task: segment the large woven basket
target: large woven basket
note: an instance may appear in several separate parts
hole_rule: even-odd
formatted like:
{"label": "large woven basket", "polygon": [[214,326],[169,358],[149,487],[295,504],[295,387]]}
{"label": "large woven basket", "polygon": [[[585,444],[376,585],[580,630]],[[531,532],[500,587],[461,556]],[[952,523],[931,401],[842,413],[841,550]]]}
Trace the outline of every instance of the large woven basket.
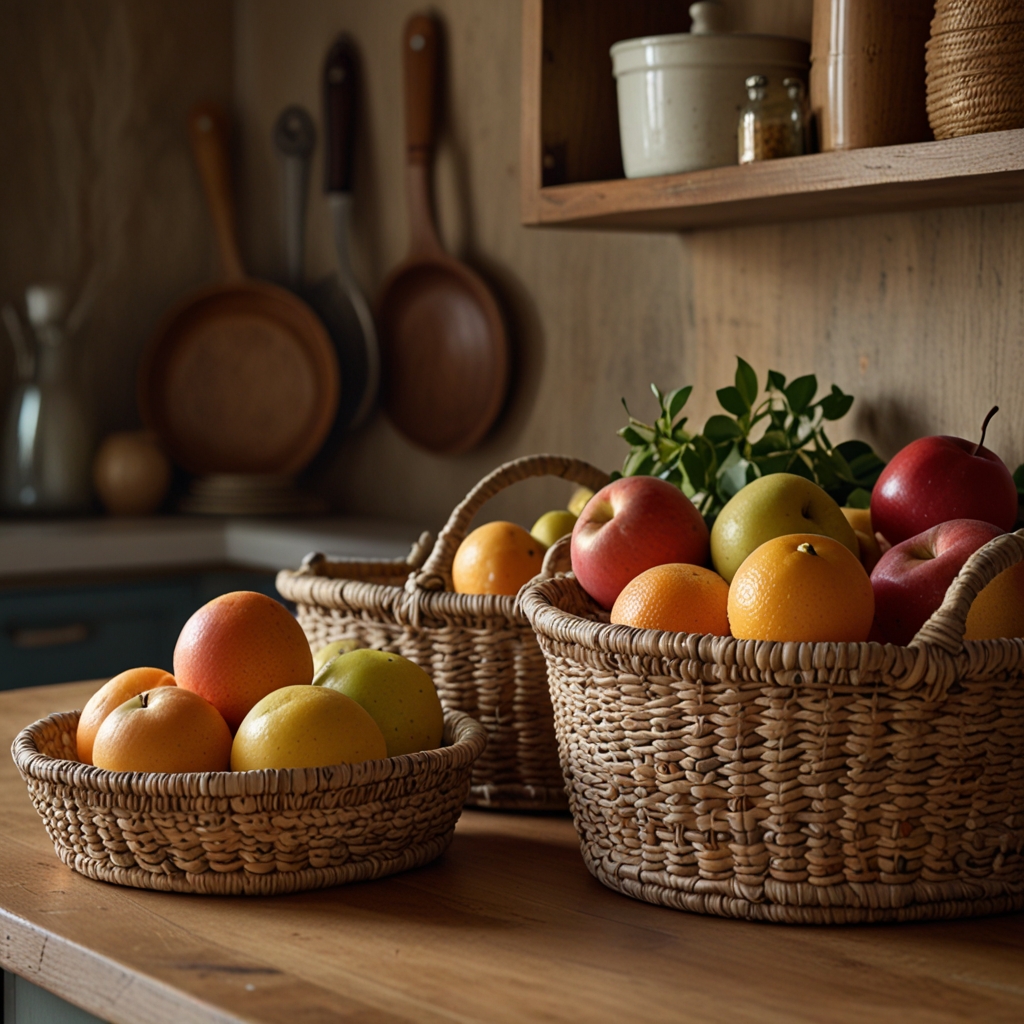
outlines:
{"label": "large woven basket", "polygon": [[585,864],[604,885],[639,899],[679,909],[748,919],[798,923],[868,922],[978,915],[1024,908],[1024,640],[962,641],[972,598],[1000,571],[1024,557],[1024,531],[997,538],[972,557],[949,589],[943,605],[906,648],[880,644],[759,642],[611,626],[571,575],[535,581],[520,597],[546,655],[562,764]]}
{"label": "large woven basket", "polygon": [[1024,4],[1019,0],[937,0],[930,38],[926,46],[927,102],[929,121],[937,139],[1024,127]]}
{"label": "large woven basket", "polygon": [[110,772],[76,761],[75,737],[80,711],[52,714],[21,731],[13,743],[12,754],[60,859],[75,871],[95,879],[144,889],[226,895],[272,895],[377,878],[428,863],[449,846],[469,787],[471,768],[487,742],[483,729],[467,715],[446,714],[443,746],[432,751],[328,768],[182,774]]}
{"label": "large woven basket", "polygon": [[567,802],[557,752],[545,666],[532,629],[511,596],[455,594],[451,588],[451,563],[475,516],[487,500],[514,483],[531,477],[558,476],[596,490],[608,482],[606,473],[578,459],[552,455],[533,455],[505,464],[480,481],[452,513],[424,564],[420,565],[429,542],[420,543],[405,562],[328,561],[321,556],[309,557],[300,572],[281,572],[276,579],[279,592],[298,606],[298,618],[314,648],[340,638],[356,639],[366,646],[398,653],[421,665],[432,676],[445,708],[466,712],[481,722],[488,732],[488,747],[474,768],[469,803],[479,806],[541,810],[566,808]]}

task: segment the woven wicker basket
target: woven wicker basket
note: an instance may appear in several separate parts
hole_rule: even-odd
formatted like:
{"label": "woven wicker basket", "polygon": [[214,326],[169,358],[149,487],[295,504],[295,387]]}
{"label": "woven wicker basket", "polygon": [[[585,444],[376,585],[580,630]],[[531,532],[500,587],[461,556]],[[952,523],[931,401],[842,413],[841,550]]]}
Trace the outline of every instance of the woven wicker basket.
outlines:
{"label": "woven wicker basket", "polygon": [[418,663],[431,674],[445,708],[467,712],[485,725],[489,746],[474,768],[469,803],[481,806],[541,810],[566,808],[566,797],[557,752],[544,662],[528,620],[515,608],[515,597],[458,594],[451,591],[451,564],[477,511],[492,497],[514,483],[532,477],[559,476],[596,490],[609,481],[606,473],[582,461],[554,455],[534,455],[505,464],[480,481],[452,513],[426,561],[420,566],[430,539],[423,538],[408,560],[400,562],[329,562],[321,556],[310,556],[300,571],[278,574],[278,592],[298,605],[298,618],[314,648],[340,638],[353,638],[370,647],[396,652]]}
{"label": "woven wicker basket", "polygon": [[76,871],[94,879],[145,889],[225,895],[274,895],[376,878],[428,863],[440,855],[450,843],[468,790],[472,765],[487,743],[484,730],[467,715],[446,714],[444,746],[432,751],[330,768],[182,774],[110,772],[76,761],[75,737],[80,711],[52,714],[20,732],[11,753],[61,860]]}
{"label": "woven wicker basket", "polygon": [[907,920],[986,914],[1024,908],[1024,640],[962,641],[969,604],[987,581],[1024,556],[1024,531],[997,538],[969,559],[939,609],[907,648],[876,644],[758,642],[610,626],[571,575],[536,581],[520,596],[547,659],[562,764],[586,866],[604,885],[639,899],[689,911],[798,924]]}
{"label": "woven wicker basket", "polygon": [[929,41],[926,46],[927,102],[929,121],[937,139],[1024,127],[1024,4],[1017,0],[937,0]]}

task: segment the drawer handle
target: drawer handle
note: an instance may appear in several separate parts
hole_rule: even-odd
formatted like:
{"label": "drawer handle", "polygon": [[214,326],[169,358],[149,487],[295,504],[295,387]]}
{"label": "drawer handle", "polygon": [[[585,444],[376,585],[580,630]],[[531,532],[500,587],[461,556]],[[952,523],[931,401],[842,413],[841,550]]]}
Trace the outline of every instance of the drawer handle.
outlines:
{"label": "drawer handle", "polygon": [[60,626],[36,628],[23,628],[13,629],[10,634],[13,645],[18,648],[25,649],[36,649],[68,645],[82,642],[88,638],[89,632],[88,627],[82,623],[73,623]]}

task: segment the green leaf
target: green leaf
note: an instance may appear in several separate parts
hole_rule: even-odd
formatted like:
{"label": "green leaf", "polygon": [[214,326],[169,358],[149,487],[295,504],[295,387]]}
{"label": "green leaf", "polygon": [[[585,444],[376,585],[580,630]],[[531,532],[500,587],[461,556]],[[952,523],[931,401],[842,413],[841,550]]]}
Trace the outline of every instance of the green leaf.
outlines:
{"label": "green leaf", "polygon": [[735,375],[735,387],[746,404],[747,408],[752,408],[757,398],[759,387],[756,373],[748,363],[741,358],[737,356],[737,367]]}
{"label": "green leaf", "polygon": [[727,499],[732,497],[742,489],[748,482],[748,470],[752,468],[750,463],[745,459],[739,458],[727,468],[722,470],[718,475],[719,490],[723,497]]}
{"label": "green leaf", "polygon": [[768,370],[767,384],[768,388],[780,391],[784,391],[786,384],[786,379],[784,375],[773,370]]}
{"label": "green leaf", "polygon": [[854,401],[853,396],[844,394],[839,388],[833,385],[831,394],[822,399],[818,404],[822,411],[823,417],[827,420],[833,421],[842,418],[850,409]]}
{"label": "green leaf", "polygon": [[856,488],[846,497],[846,505],[851,508],[866,509],[870,508],[871,492],[862,488]]}
{"label": "green leaf", "polygon": [[743,398],[737,388],[733,387],[727,387],[718,390],[716,394],[720,404],[729,412],[736,416],[745,416],[750,410],[750,406]]}
{"label": "green leaf", "polygon": [[842,442],[836,446],[836,450],[850,463],[859,456],[866,454],[870,454],[876,457],[874,452],[870,445],[862,441],[856,440]]}
{"label": "green leaf", "polygon": [[617,480],[622,478],[623,474],[617,470],[613,470],[609,475],[610,482]]}
{"label": "green leaf", "polygon": [[707,471],[702,459],[693,448],[687,448],[681,455],[681,460],[685,473],[695,493],[707,488]]}
{"label": "green leaf", "polygon": [[768,429],[752,447],[752,456],[762,456],[777,452],[790,450],[791,446],[786,432],[776,429]]}
{"label": "green leaf", "polygon": [[664,399],[662,393],[654,383],[652,382],[650,386],[653,393],[658,401],[660,406],[664,409]]}
{"label": "green leaf", "polygon": [[792,456],[790,452],[781,452],[757,457],[752,460],[758,467],[762,476],[770,475],[775,473],[788,471]]}
{"label": "green leaf", "polygon": [[714,444],[737,440],[743,436],[742,432],[736,423],[732,418],[722,415],[713,415],[705,424],[703,433],[706,438]]}
{"label": "green leaf", "polygon": [[794,474],[815,481],[815,476],[813,470],[807,457],[799,452],[795,452],[789,464],[787,471]]}
{"label": "green leaf", "polygon": [[674,421],[676,417],[686,404],[689,397],[692,391],[692,386],[686,386],[670,392],[666,399],[668,412],[670,419]]}
{"label": "green leaf", "polygon": [[1013,472],[1013,479],[1019,493],[1024,493],[1024,464],[1022,464]]}
{"label": "green leaf", "polygon": [[649,475],[654,468],[656,463],[655,455],[642,447],[633,450],[624,463],[622,472],[624,476],[636,476]]}
{"label": "green leaf", "polygon": [[813,399],[817,389],[817,381],[815,375],[806,375],[795,380],[785,388],[785,395],[793,414],[799,416],[805,411]]}
{"label": "green leaf", "polygon": [[642,430],[631,426],[627,426],[618,430],[618,435],[625,440],[631,445],[644,445],[649,444],[654,440],[654,435],[653,431],[647,430]]}

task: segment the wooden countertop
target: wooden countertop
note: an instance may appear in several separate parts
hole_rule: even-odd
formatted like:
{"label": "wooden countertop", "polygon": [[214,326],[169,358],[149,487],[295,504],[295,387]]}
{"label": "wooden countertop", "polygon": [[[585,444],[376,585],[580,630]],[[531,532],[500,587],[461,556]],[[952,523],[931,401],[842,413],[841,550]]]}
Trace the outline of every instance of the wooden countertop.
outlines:
{"label": "wooden countertop", "polygon": [[[0,761],[0,965],[103,1018],[116,1022],[344,1022],[363,1024],[493,1021],[602,1021],[857,1022],[1021,1021],[1024,1017],[1024,914],[942,923],[812,928],[748,923],[692,915],[641,903],[605,889],[584,870],[570,819],[466,811],[450,850],[432,865],[388,879],[292,896],[248,898],[181,896],[114,887],[78,876],[58,860],[9,756]],[[0,740],[8,748],[19,728],[52,711],[80,707],[97,684],[76,683],[0,694]]]}

